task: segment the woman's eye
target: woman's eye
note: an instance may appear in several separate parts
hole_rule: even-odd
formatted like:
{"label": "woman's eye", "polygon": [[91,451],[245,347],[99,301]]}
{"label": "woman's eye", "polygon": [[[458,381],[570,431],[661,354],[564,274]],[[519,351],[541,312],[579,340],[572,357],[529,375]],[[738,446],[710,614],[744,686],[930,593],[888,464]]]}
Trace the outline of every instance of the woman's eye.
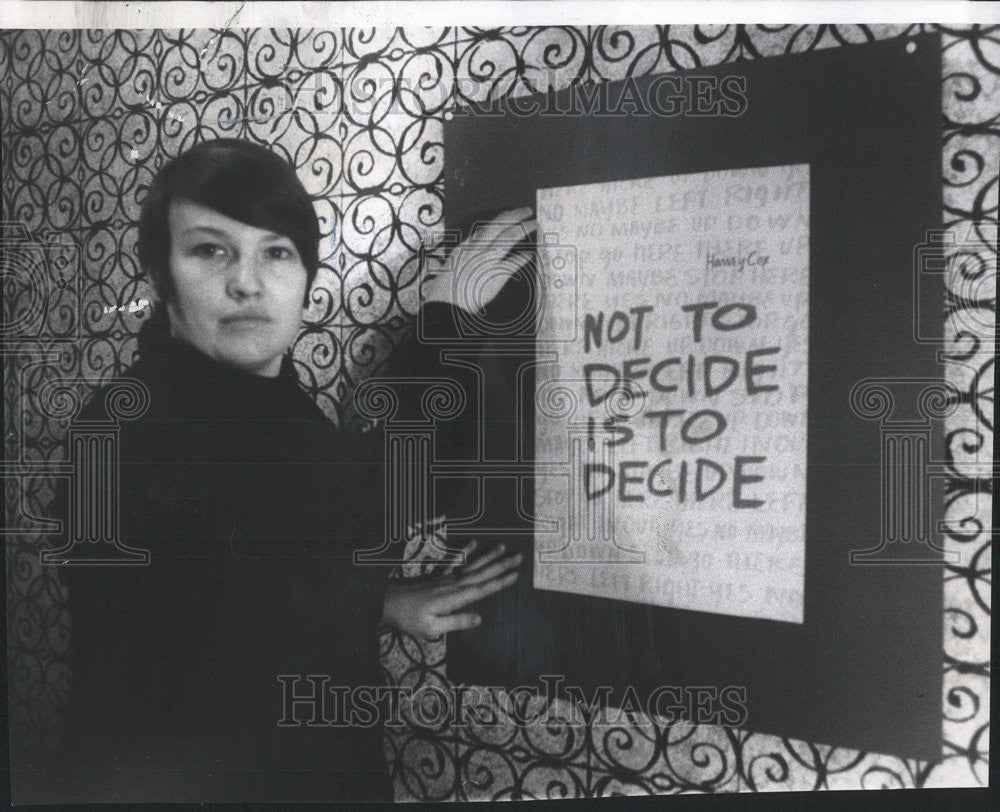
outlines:
{"label": "woman's eye", "polygon": [[274,246],[267,249],[268,256],[272,259],[285,259],[293,257],[294,253],[289,248],[282,246]]}
{"label": "woman's eye", "polygon": [[216,244],[205,243],[194,247],[191,252],[197,257],[204,259],[215,259],[223,255],[225,250],[223,247]]}

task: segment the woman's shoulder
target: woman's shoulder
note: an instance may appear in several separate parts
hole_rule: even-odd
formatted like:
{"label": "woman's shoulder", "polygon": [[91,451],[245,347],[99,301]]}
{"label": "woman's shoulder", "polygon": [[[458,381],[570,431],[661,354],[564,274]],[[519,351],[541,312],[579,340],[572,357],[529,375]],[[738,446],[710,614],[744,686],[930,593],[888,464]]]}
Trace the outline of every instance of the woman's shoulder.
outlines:
{"label": "woman's shoulder", "polygon": [[147,374],[141,361],[137,361],[127,368],[119,375],[110,378],[98,384],[85,399],[76,420],[91,421],[111,421],[118,422],[138,419],[147,414],[153,401],[152,392],[152,382]]}

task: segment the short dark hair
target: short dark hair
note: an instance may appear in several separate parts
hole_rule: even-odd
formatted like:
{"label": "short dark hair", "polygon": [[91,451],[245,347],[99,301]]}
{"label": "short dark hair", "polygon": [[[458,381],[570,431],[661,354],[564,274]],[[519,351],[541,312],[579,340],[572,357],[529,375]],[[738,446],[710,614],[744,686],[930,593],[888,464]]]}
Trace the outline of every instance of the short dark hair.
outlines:
{"label": "short dark hair", "polygon": [[287,236],[295,246],[307,271],[307,297],[319,265],[319,245],[320,233],[316,213],[309,196],[292,166],[267,147],[240,139],[223,138],[203,142],[187,150],[166,164],[155,176],[142,203],[138,232],[137,249],[140,266],[149,276],[159,296],[165,301],[171,301],[175,292],[169,266],[170,238],[168,215],[171,201],[180,198],[205,206],[240,222]]}

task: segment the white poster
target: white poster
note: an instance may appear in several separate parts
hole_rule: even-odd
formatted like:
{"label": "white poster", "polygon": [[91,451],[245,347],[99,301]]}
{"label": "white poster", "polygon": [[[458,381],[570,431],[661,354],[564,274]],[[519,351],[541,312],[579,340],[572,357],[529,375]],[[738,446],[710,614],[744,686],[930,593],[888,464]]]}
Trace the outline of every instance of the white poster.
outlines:
{"label": "white poster", "polygon": [[[535,587],[683,609],[798,623],[803,622],[809,311],[809,165],[789,165],[639,179],[538,190],[541,273],[565,284],[567,256],[575,259],[576,312],[564,313],[570,296],[545,296],[541,304],[537,387]],[[577,321],[567,339],[567,318]]]}

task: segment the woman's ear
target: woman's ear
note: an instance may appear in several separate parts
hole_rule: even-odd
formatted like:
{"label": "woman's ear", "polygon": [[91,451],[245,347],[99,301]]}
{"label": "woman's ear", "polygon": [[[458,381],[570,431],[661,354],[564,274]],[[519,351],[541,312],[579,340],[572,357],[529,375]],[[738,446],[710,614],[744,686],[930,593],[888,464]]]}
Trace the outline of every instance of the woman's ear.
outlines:
{"label": "woman's ear", "polygon": [[163,315],[163,320],[167,325],[172,336],[177,337],[175,330],[175,327],[179,320],[176,314],[176,310],[173,304],[168,301],[160,305]]}

